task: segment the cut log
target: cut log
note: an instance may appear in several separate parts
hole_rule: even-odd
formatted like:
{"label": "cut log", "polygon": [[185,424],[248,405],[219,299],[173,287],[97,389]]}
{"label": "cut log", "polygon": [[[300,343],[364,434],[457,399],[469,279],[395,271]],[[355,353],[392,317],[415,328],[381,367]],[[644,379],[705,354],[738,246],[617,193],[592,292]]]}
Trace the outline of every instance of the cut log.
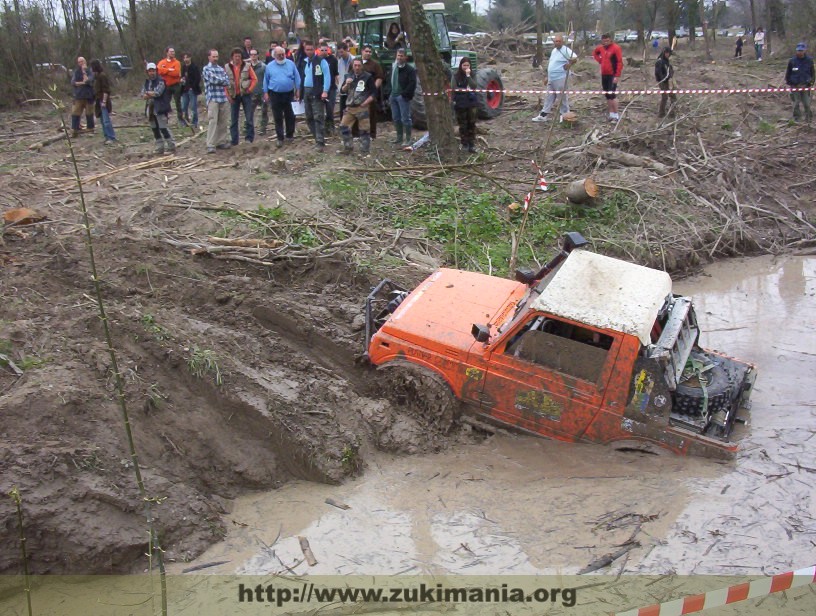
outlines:
{"label": "cut log", "polygon": [[601,157],[624,166],[649,168],[663,175],[666,175],[672,172],[671,168],[663,164],[651,159],[631,154],[596,144],[586,148],[586,152],[593,155]]}
{"label": "cut log", "polygon": [[582,204],[598,196],[599,192],[597,184],[589,177],[584,179],[571,182],[566,189],[566,195],[569,201],[576,204]]}

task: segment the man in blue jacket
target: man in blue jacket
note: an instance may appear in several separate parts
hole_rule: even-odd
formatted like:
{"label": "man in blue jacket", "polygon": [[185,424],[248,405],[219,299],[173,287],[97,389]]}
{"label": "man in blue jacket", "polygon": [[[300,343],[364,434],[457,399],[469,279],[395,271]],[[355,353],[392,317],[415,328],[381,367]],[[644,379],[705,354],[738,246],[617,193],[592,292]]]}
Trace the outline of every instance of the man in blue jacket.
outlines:
{"label": "man in blue jacket", "polygon": [[264,100],[271,108],[275,125],[276,139],[276,146],[281,147],[284,142],[284,120],[285,122],[285,137],[288,144],[294,140],[295,116],[292,107],[292,100],[298,101],[301,83],[300,74],[293,61],[285,57],[285,50],[281,47],[275,47],[272,52],[272,60],[266,66],[263,83]]}
{"label": "man in blue jacket", "polygon": [[323,151],[325,146],[324,130],[325,126],[326,106],[325,102],[328,98],[331,85],[331,75],[329,66],[326,60],[319,55],[315,54],[314,44],[310,41],[304,41],[304,49],[306,56],[303,85],[303,98],[305,105],[305,116],[310,132],[314,137],[318,151]]}
{"label": "man in blue jacket", "polygon": [[[809,88],[813,86],[814,80],[814,60],[806,54],[807,47],[805,43],[799,43],[796,48],[796,54],[788,61],[785,77],[786,84],[792,88]],[[805,112],[805,119],[808,124],[812,121],[811,100],[811,90],[797,90],[790,93],[793,104],[793,115],[794,121],[801,121],[800,102]]]}

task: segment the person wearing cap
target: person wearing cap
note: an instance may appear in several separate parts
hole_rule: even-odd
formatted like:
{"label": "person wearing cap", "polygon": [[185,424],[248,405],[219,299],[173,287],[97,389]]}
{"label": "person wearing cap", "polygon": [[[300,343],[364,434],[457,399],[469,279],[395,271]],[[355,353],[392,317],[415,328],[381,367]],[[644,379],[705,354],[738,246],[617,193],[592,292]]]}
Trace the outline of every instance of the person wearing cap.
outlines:
{"label": "person wearing cap", "polygon": [[789,60],[785,75],[785,81],[788,86],[798,89],[789,93],[793,102],[793,117],[795,121],[801,121],[802,117],[800,110],[800,104],[804,109],[806,122],[810,123],[812,119],[811,103],[811,91],[803,88],[811,88],[814,83],[814,60],[806,54],[807,46],[804,42],[797,44],[795,55]]}
{"label": "person wearing cap", "polygon": [[676,96],[673,92],[669,92],[672,88],[671,84],[673,77],[673,66],[671,65],[670,58],[673,52],[670,47],[665,47],[662,51],[655,64],[655,78],[659,87],[662,92],[658,114],[660,118],[666,117],[666,106],[668,99],[671,99],[671,105],[669,108],[669,114],[674,116],[674,107],[676,103]]}
{"label": "person wearing cap", "polygon": [[369,106],[370,120],[370,137],[375,140],[377,133],[377,117],[379,106],[379,102],[381,99],[381,89],[384,78],[384,72],[380,64],[372,59],[373,46],[369,44],[365,44],[362,48],[361,55],[363,71],[371,74],[374,78],[375,88],[374,103]]}
{"label": "person wearing cap", "polygon": [[168,127],[168,117],[171,109],[170,102],[170,94],[163,79],[158,75],[156,63],[149,62],[146,66],[147,78],[139,94],[145,101],[145,112],[154,136],[156,145],[155,151],[158,155],[167,152],[175,152],[176,146]]}

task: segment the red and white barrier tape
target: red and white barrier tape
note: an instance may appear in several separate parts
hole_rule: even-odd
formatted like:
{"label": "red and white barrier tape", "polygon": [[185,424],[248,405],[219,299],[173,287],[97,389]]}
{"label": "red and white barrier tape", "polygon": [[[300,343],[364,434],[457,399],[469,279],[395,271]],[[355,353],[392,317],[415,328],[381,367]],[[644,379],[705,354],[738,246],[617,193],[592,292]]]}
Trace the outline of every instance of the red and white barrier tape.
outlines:
{"label": "red and white barrier tape", "polygon": [[[569,95],[602,95],[606,94],[647,95],[680,94],[706,95],[768,93],[788,93],[798,91],[815,91],[816,87],[793,88],[787,87],[769,87],[767,88],[741,88],[719,89],[683,89],[663,90],[657,89],[635,90],[617,90],[613,91],[595,90],[568,90],[563,93]],[[422,93],[426,96],[448,96],[450,92],[466,91],[480,93],[490,93],[495,94],[501,92],[505,94],[542,94],[557,93],[561,91],[541,90],[489,89],[460,90],[456,89],[443,92]]]}
{"label": "red and white barrier tape", "polygon": [[806,586],[816,582],[816,565],[807,568],[780,574],[746,583],[739,584],[726,588],[712,591],[642,608],[616,613],[615,616],[680,616],[751,599],[759,598],[774,593],[797,587]]}

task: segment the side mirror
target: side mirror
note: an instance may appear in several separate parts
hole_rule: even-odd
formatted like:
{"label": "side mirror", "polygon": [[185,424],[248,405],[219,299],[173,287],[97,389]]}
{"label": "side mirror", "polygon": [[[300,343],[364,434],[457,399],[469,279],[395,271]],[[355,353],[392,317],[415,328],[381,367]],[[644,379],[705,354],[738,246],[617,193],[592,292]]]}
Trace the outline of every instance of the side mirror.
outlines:
{"label": "side mirror", "polygon": [[481,343],[485,343],[489,341],[490,336],[490,332],[489,327],[485,325],[473,324],[471,332],[476,341]]}

